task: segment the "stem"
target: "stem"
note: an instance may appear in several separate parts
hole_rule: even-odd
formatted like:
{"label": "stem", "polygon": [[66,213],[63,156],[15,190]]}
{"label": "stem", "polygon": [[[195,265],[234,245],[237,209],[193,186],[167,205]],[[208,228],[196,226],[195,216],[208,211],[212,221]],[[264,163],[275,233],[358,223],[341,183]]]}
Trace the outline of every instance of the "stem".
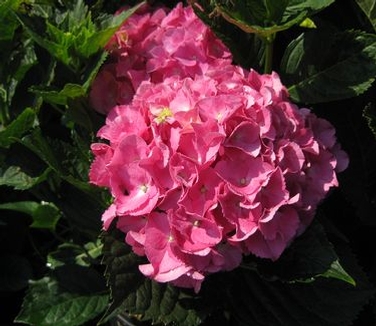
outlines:
{"label": "stem", "polygon": [[273,54],[273,48],[275,36],[275,34],[272,34],[262,40],[265,42],[265,47],[264,66],[264,72],[265,74],[269,74],[272,72]]}

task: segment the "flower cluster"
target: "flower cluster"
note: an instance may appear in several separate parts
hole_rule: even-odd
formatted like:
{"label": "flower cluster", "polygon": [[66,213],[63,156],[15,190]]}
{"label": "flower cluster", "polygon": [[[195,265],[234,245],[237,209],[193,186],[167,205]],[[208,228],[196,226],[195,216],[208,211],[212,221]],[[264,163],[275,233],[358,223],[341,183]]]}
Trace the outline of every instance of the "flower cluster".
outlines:
{"label": "flower cluster", "polygon": [[[208,49],[221,43],[216,40],[202,42],[209,32],[202,27],[197,31],[198,22],[185,26],[184,31],[178,28],[188,22],[192,14],[190,9],[179,8],[165,16],[161,11],[131,20],[127,23],[142,22],[149,34],[140,36],[143,42],[124,46],[126,53],[141,51],[149,76],[141,82],[127,64],[122,72],[129,74],[124,82],[136,80],[137,88],[132,100],[125,104],[115,103],[98,135],[109,143],[96,143],[91,146],[95,157],[90,170],[90,181],[94,184],[110,189],[114,201],[102,216],[105,230],[116,219],[117,227],[126,234],[125,240],[137,255],[146,256],[149,263],[138,267],[143,274],[159,282],[171,282],[177,286],[192,287],[198,292],[206,275],[236,268],[241,262],[243,256],[251,253],[260,257],[276,260],[295,237],[302,233],[312,220],[317,206],[331,188],[338,185],[336,174],[347,166],[347,157],[336,141],[334,128],[330,123],[317,117],[307,109],[300,109],[288,100],[288,94],[277,74],[263,75],[231,65],[220,53],[219,59],[208,57]],[[176,28],[159,37],[158,28],[175,25]],[[164,17],[157,29],[155,19],[156,14]],[[185,38],[202,43],[180,43]],[[190,51],[195,51],[195,59],[189,60]],[[169,69],[179,66],[176,74]],[[116,70],[122,70],[121,64],[116,64]]]}
{"label": "flower cluster", "polygon": [[167,9],[161,8],[153,12],[149,12],[148,8],[144,8],[144,12],[133,14],[115,34],[107,46],[107,50],[111,53],[111,63],[105,65],[98,75],[92,86],[90,97],[91,103],[94,109],[101,113],[107,114],[115,105],[129,104],[135,92],[142,81],[147,80],[157,83],[162,82],[167,77],[171,76],[192,77],[204,74],[209,67],[231,64],[231,53],[213,33],[194,13],[191,7],[184,7],[179,3],[175,8],[168,13]]}

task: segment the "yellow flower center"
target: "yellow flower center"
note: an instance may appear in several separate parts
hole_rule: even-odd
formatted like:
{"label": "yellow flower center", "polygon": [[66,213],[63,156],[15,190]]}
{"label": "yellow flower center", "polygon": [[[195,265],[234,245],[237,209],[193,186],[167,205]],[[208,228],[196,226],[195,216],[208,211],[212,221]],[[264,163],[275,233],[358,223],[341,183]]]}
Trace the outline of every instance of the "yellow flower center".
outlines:
{"label": "yellow flower center", "polygon": [[146,193],[148,189],[147,185],[141,185],[140,188],[142,192]]}
{"label": "yellow flower center", "polygon": [[170,108],[166,107],[163,107],[161,111],[156,118],[156,121],[158,124],[163,123],[167,120],[167,118],[174,116]]}

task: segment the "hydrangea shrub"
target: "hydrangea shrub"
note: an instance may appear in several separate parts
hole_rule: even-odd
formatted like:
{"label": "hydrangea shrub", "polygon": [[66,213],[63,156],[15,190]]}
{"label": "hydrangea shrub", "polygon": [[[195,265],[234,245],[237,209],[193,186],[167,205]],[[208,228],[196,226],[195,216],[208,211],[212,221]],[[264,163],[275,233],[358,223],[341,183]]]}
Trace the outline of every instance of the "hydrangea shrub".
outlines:
{"label": "hydrangea shrub", "polygon": [[177,286],[193,288],[198,292],[205,277],[213,273],[232,270],[240,265],[243,255],[251,254],[276,261],[285,249],[311,223],[318,205],[332,188],[338,186],[336,174],[346,168],[349,160],[336,140],[334,127],[327,121],[318,117],[306,108],[299,108],[290,101],[287,90],[276,73],[260,74],[253,70],[248,71],[231,64],[230,52],[195,15],[190,7],[184,7],[180,4],[170,12],[160,9],[154,12],[147,11],[132,16],[115,35],[108,45],[113,60],[103,67],[92,87],[91,98],[97,111],[107,114],[106,124],[97,133],[103,142],[92,144],[91,148],[95,157],[90,172],[90,183],[109,189],[114,200],[102,217],[104,230],[115,220],[118,229],[124,232],[126,241],[137,255],[146,256],[148,263],[138,266],[142,274],[159,282],[170,282]]}

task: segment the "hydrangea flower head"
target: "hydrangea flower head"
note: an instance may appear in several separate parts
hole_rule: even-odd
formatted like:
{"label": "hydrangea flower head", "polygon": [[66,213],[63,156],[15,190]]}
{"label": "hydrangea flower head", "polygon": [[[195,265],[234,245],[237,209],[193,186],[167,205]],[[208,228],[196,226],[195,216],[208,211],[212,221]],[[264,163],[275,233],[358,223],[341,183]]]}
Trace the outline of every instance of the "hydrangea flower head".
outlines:
{"label": "hydrangea flower head", "polygon": [[[114,202],[102,216],[105,230],[114,220],[126,236],[126,240],[136,254],[145,256],[149,262],[139,267],[143,274],[159,282],[170,282],[178,286],[194,288],[197,293],[206,276],[216,272],[232,270],[241,264],[243,255],[253,254],[259,257],[277,260],[290,243],[307,228],[314,216],[317,207],[331,188],[338,185],[336,174],[347,166],[347,157],[336,141],[334,128],[328,121],[318,118],[309,109],[300,109],[289,101],[287,91],[276,73],[261,75],[253,70],[247,71],[229,64],[219,67],[214,64],[192,75],[169,75],[159,70],[156,82],[152,77],[140,83],[131,103],[116,105],[107,116],[106,124],[97,135],[108,142],[93,144],[92,149],[95,159],[90,170],[90,179],[93,184],[110,188]],[[177,30],[170,40],[160,40],[154,45],[163,44],[156,52],[176,53],[176,44],[190,32]],[[178,20],[180,8],[171,12],[161,26],[169,26]],[[174,57],[184,69],[192,64],[180,53]]]}

